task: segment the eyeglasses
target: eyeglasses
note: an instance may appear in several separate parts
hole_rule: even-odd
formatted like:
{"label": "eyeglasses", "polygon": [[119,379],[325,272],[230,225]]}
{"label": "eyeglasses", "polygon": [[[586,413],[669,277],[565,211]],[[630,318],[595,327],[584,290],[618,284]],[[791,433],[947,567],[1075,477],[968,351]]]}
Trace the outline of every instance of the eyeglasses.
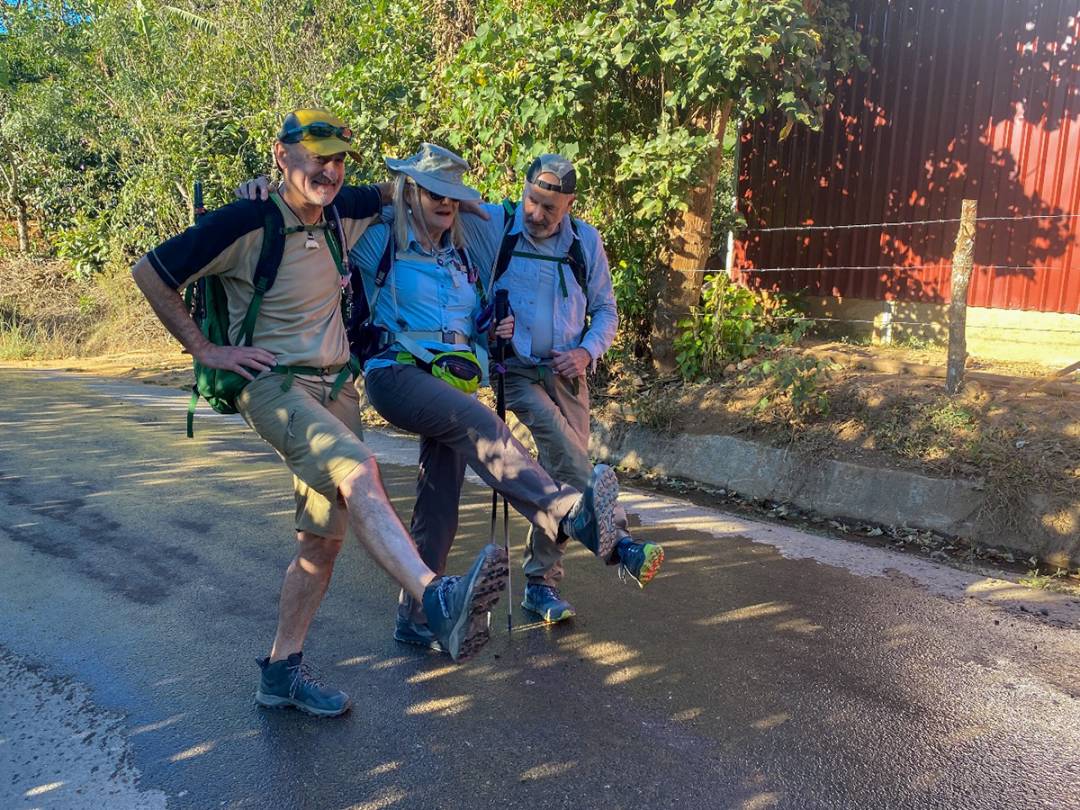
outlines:
{"label": "eyeglasses", "polygon": [[323,139],[335,137],[347,143],[351,143],[353,136],[353,131],[348,127],[335,126],[326,122],[315,122],[285,131],[280,134],[279,140],[284,143],[299,143],[306,134],[318,139]]}

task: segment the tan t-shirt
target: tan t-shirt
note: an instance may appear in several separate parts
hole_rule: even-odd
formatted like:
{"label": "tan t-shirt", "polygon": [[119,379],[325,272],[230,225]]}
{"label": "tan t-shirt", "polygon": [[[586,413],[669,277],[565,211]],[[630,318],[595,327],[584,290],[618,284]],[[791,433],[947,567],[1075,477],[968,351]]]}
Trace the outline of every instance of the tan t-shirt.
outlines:
{"label": "tan t-shirt", "polygon": [[[316,226],[285,235],[283,254],[274,283],[264,296],[253,331],[253,345],[274,353],[279,365],[325,367],[343,365],[349,358],[348,342],[340,311],[342,280],[328,246],[325,226]],[[238,201],[202,216],[195,225],[151,251],[147,256],[162,280],[177,290],[206,275],[220,276],[228,298],[230,342],[237,344],[239,332],[254,293],[253,277],[263,243],[266,202]],[[377,187],[345,187],[334,201],[345,233],[345,252],[355,243],[380,209],[380,196]],[[286,231],[301,224],[295,214],[274,194],[271,199],[281,212]],[[308,248],[309,232],[317,247]]]}

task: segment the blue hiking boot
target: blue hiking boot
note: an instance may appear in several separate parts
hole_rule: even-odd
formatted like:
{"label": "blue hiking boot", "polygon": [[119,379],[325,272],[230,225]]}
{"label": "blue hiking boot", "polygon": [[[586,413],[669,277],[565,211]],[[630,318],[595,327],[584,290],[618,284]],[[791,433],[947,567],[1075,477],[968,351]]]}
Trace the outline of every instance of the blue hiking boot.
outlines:
{"label": "blue hiking boot", "polygon": [[461,577],[439,577],[432,581],[424,591],[422,602],[430,631],[455,662],[465,660],[476,654],[489,640],[489,612],[498,600],[500,592],[505,589],[508,570],[507,553],[501,548],[489,543],[482,551],[467,574]]}
{"label": "blue hiking boot", "polygon": [[611,555],[617,542],[614,513],[619,491],[618,481],[612,468],[602,463],[594,467],[589,484],[577,502],[561,523],[561,529],[568,536],[580,542],[597,556],[606,561]]}
{"label": "blue hiking boot", "polygon": [[664,559],[664,552],[662,546],[652,542],[639,543],[628,537],[624,537],[617,545],[617,553],[621,568],[643,588],[655,577]]}
{"label": "blue hiking boot", "polygon": [[420,624],[398,615],[393,637],[398,642],[442,652],[444,651],[442,646],[427,625]]}
{"label": "blue hiking boot", "polygon": [[302,652],[291,654],[287,659],[270,663],[268,658],[256,659],[261,671],[260,685],[255,694],[255,701],[262,706],[273,708],[293,707],[305,713],[317,716],[337,716],[346,712],[351,706],[351,698],[342,691],[329,688],[320,683],[302,662]]}
{"label": "blue hiking boot", "polygon": [[524,598],[521,604],[523,608],[540,616],[546,623],[556,623],[570,618],[576,615],[576,611],[569,602],[561,598],[557,588],[543,584],[536,584],[530,583],[525,586]]}

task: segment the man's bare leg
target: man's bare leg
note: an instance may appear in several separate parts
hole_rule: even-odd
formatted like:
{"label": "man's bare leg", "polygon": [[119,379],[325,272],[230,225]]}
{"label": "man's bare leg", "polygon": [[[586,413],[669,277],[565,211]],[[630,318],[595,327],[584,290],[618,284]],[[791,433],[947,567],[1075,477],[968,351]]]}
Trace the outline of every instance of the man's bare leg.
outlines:
{"label": "man's bare leg", "polygon": [[426,587],[436,576],[422,561],[414,543],[390,502],[375,460],[370,459],[358,465],[339,487],[339,491],[345,502],[350,524],[360,543],[382,568],[414,598],[421,600]]}
{"label": "man's bare leg", "polygon": [[438,578],[422,560],[413,541],[390,504],[374,458],[359,464],[338,488],[345,501],[350,523],[362,545],[383,569],[408,593],[424,605],[429,627],[445,650],[456,660],[463,660],[475,654],[489,640],[488,613],[504,589],[508,565],[505,551],[493,545],[487,545],[464,576],[440,579],[437,586],[431,589],[429,601],[425,601],[425,588]]}
{"label": "man's bare leg", "polygon": [[328,538],[308,532],[296,532],[299,546],[296,556],[288,567],[281,590],[277,631],[270,654],[270,663],[288,658],[291,654],[300,652],[311,622],[325,594],[330,582],[335,560],[342,546],[343,540]]}

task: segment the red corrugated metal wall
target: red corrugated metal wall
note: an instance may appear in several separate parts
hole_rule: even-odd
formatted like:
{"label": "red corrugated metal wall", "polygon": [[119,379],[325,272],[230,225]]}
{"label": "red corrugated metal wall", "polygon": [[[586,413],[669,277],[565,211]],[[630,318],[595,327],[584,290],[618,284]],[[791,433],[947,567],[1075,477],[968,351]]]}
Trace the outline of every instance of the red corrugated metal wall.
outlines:
{"label": "red corrugated metal wall", "polygon": [[[977,199],[979,217],[1045,217],[1011,221],[979,222],[970,300],[971,305],[1080,314],[1080,219],[1053,215],[1080,214],[1080,0],[924,0],[913,2],[854,2],[853,6],[871,67],[841,80],[820,133],[799,127],[781,143],[776,122],[762,122],[743,130],[740,146],[739,205],[750,229],[736,236],[734,268],[827,267],[831,270],[749,274],[750,282],[818,295],[941,302],[949,300],[949,265],[956,231],[955,223],[847,230],[756,232],[755,228],[799,225],[833,225],[958,218],[963,198]],[[904,270],[850,269],[858,267],[908,267]]]}

